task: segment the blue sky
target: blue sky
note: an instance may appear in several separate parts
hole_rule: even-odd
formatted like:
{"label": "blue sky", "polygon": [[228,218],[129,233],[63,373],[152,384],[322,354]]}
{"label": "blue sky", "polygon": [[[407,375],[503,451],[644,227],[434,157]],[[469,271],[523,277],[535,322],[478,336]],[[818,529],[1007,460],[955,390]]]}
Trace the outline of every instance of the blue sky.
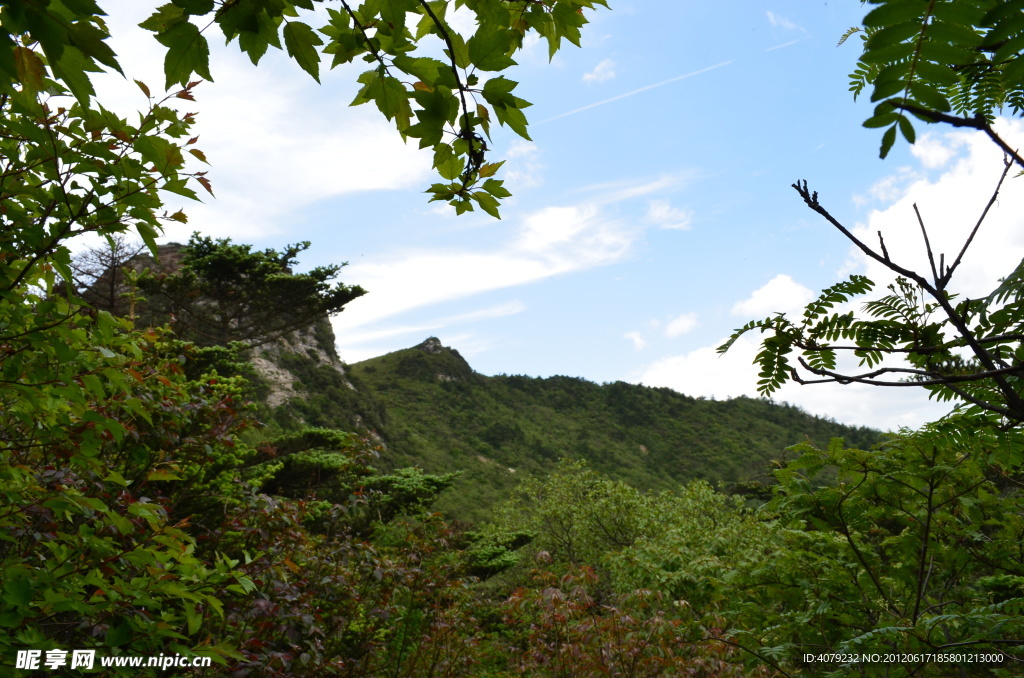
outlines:
{"label": "blue sky", "polygon": [[[871,104],[853,101],[847,84],[858,53],[857,39],[837,48],[837,39],[866,12],[858,1],[708,3],[671,0],[611,0],[612,10],[591,14],[581,50],[568,46],[549,63],[545,45],[530,40],[510,78],[522,82],[516,93],[529,100],[532,144],[501,130],[493,137],[496,156],[508,159],[501,176],[514,195],[503,207],[501,221],[428,203],[422,191],[433,181],[429,154],[404,145],[373,107],[349,108],[358,67],[331,70],[319,86],[287,59],[273,53],[256,69],[233,46],[213,50],[213,83],[202,83],[192,106],[218,199],[186,206],[189,226],[168,229],[166,240],[185,241],[192,230],[268,248],[310,239],[303,265],[349,262],[341,278],[370,290],[334,319],[342,359],[354,362],[416,344],[432,334],[456,349],[482,374],[573,375],[601,382],[620,380],[674,388],[689,395],[721,398],[755,394],[754,342],[745,342],[721,359],[712,350],[738,326],[776,311],[794,310],[848,273],[866,272],[884,283],[890,279],[855,255],[846,241],[805,207],[789,184],[806,178],[832,213],[864,234],[884,229],[889,250],[916,264],[920,238],[910,205],[918,202],[940,247],[953,250],[984,204],[1002,165],[987,143],[967,133],[933,129],[912,149],[900,143],[885,162],[877,158],[879,133],[861,128]],[[920,425],[946,411],[915,389],[793,385],[777,397],[842,422],[890,428]],[[965,292],[981,294],[1024,256],[1019,187],[1012,183],[959,274]],[[159,52],[150,36],[132,27],[147,15],[138,0],[103,1],[126,73],[155,86],[162,82]],[[134,86],[109,77],[100,88],[101,99],[127,113],[145,103]],[[1006,137],[1024,139],[1024,128],[1005,122]],[[459,16],[455,27],[472,30],[472,21]]]}

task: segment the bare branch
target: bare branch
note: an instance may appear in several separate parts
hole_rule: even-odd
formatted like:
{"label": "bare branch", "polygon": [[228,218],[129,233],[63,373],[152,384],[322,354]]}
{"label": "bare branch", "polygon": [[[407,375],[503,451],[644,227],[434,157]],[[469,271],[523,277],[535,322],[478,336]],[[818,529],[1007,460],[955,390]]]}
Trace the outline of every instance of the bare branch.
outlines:
{"label": "bare branch", "polygon": [[937,288],[941,290],[942,286],[940,279],[940,275],[936,268],[934,257],[923,219],[916,203],[914,203],[913,208],[922,232],[926,248],[927,254],[933,277]]}
{"label": "bare branch", "polygon": [[[977,374],[993,380],[1016,420],[1024,422],[1024,400],[1014,387],[1005,379],[1006,374],[1019,368],[998,368],[991,354],[959,315],[946,294],[920,275],[891,261],[883,248],[884,257],[866,245],[826,210],[819,202],[817,192],[809,191],[806,181],[799,181],[792,186],[811,209],[823,217],[870,258],[880,263],[893,272],[915,282],[936,301],[943,310],[949,322],[956,330],[965,345],[971,349],[984,371]],[[891,382],[871,382],[872,375],[863,375],[852,377],[832,373],[828,376],[841,383],[875,383],[879,385],[898,385]],[[989,211],[987,206],[972,234],[971,239]],[[943,280],[947,282],[956,264],[946,272]],[[916,385],[932,385],[931,382],[915,382]],[[964,379],[964,381],[973,381],[976,379]],[[994,202],[994,196],[989,203]]]}
{"label": "bare branch", "polygon": [[936,287],[940,290],[944,289],[950,280],[954,271],[959,265],[966,251],[972,242],[981,225],[987,216],[989,211],[997,199],[1001,187],[1007,176],[1010,169],[1013,165],[1009,160],[1004,157],[1004,168],[996,187],[992,195],[953,264],[944,273],[941,279],[936,279]]}
{"label": "bare branch", "polygon": [[[998,376],[1010,374],[1024,374],[1024,365],[976,372],[968,375],[943,375],[937,372],[910,368],[887,367],[859,375],[845,375],[829,370],[810,366],[801,356],[798,360],[805,369],[814,374],[829,377],[830,381],[845,383],[855,382],[889,386],[915,386],[948,385],[958,383],[967,383],[986,380]],[[894,382],[872,381],[876,377],[882,376],[887,374],[906,374],[929,378],[919,380]]]}
{"label": "bare branch", "polygon": [[927,281],[915,272],[900,266],[891,261],[887,256],[883,257],[866,245],[828,212],[818,201],[818,195],[816,191],[812,192],[808,189],[806,180],[797,182],[791,185],[804,200],[809,207],[824,218],[870,258],[879,262],[894,272],[918,283],[929,290],[933,289]]}

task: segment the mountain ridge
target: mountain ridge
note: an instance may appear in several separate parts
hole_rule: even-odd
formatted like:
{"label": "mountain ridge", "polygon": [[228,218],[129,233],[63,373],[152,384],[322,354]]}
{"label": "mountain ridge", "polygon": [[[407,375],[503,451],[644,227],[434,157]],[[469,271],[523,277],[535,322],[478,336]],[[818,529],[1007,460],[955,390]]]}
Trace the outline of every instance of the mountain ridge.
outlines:
{"label": "mountain ridge", "polygon": [[879,440],[881,433],[862,427],[852,427],[809,415],[795,406],[744,397],[721,401],[688,396],[667,388],[616,382],[601,385],[578,377],[556,376],[544,378],[501,374],[487,377],[476,372],[457,350],[443,345],[437,337],[430,337],[419,345],[348,365],[347,375],[387,414],[383,437],[388,443],[380,463],[387,467],[418,466],[430,473],[460,471],[463,475],[437,508],[460,519],[479,520],[526,473],[546,475],[561,458],[583,459],[597,470],[646,490],[670,490],[690,480],[703,479],[736,491],[771,482],[770,467],[788,456],[784,449],[805,440],[824,446],[833,437],[842,437],[850,445],[869,446]]}

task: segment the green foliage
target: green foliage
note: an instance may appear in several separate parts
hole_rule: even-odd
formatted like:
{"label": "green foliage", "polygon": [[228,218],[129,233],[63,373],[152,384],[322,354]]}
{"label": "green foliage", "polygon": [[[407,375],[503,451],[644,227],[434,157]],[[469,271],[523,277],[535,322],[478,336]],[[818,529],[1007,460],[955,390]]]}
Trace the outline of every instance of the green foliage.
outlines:
{"label": "green foliage", "polygon": [[406,468],[389,475],[376,475],[366,480],[363,487],[368,493],[368,506],[370,514],[381,523],[386,523],[400,515],[418,516],[423,514],[435,501],[440,494],[450,487],[458,474],[429,475],[416,468]]}
{"label": "green foliage", "polygon": [[227,239],[217,240],[195,234],[181,251],[182,257],[175,271],[160,272],[147,271],[137,282],[146,299],[142,313],[143,320],[155,325],[169,322],[180,338],[202,345],[226,346],[233,342],[243,341],[251,347],[274,341],[291,332],[305,328],[332,314],[340,312],[347,303],[365,294],[363,288],[330,282],[345,264],[319,267],[304,273],[295,273],[290,269],[298,263],[296,257],[310,246],[309,241],[288,246],[280,253],[272,249],[254,252],[250,246],[233,244]]}
{"label": "green foliage", "polygon": [[768,668],[743,666],[739,650],[720,640],[705,640],[699,627],[690,620],[678,618],[681,607],[657,591],[640,590],[608,599],[597,588],[599,579],[593,570],[584,567],[575,569],[560,577],[545,571],[536,571],[532,587],[519,589],[510,597],[506,606],[506,624],[520,636],[513,675],[548,676],[580,678],[602,675],[638,677],[644,676],[682,675],[708,677],[770,676]]}
{"label": "green foliage", "polygon": [[[891,260],[880,235],[880,252],[869,248],[820,204],[817,193],[809,190],[805,181],[793,185],[805,202],[871,258],[898,275],[888,295],[863,304],[864,318],[851,310],[839,312],[832,309],[870,291],[875,284],[859,274],[824,291],[817,300],[808,305],[799,324],[781,314],[749,323],[737,330],[717,351],[724,354],[743,335],[754,330],[769,334],[755,360],[761,367],[758,389],[768,396],[789,380],[803,384],[836,382],[905,387],[912,383],[924,387],[936,401],[958,401],[958,409],[970,415],[987,417],[990,425],[1019,426],[1024,420],[1024,396],[1019,377],[1024,371],[1021,330],[1024,325],[1020,295],[1021,265],[990,294],[979,299],[960,299],[948,289],[952,278],[998,195],[1012,165],[1006,159],[1000,181],[951,265],[941,253],[936,262],[920,212],[914,207],[930,265],[930,275],[905,268]],[[839,353],[854,357],[865,370],[855,374],[848,366],[836,367]],[[796,348],[801,352],[795,364],[789,356]],[[1015,455],[1013,463],[1018,465],[1024,458]],[[897,366],[893,357],[903,361],[906,366]]]}
{"label": "green foliage", "polygon": [[[863,19],[863,53],[851,80],[850,89],[856,96],[871,88],[871,102],[879,102],[872,116],[863,125],[870,128],[886,127],[879,155],[885,158],[896,139],[897,128],[909,143],[914,143],[916,136],[908,113],[927,122],[953,122],[950,112],[960,115],[963,126],[980,126],[992,122],[998,112],[1007,110],[1019,115],[1024,109],[1024,60],[1020,57],[1024,42],[1024,22],[1020,18],[1020,3],[1004,0],[870,0],[875,7]],[[851,29],[840,42],[845,41],[856,29]]]}
{"label": "green foliage", "polygon": [[699,615],[718,614],[724,601],[733,595],[730,578],[740,566],[761,565],[775,552],[769,528],[738,497],[717,493],[707,483],[695,481],[673,492],[645,493],[595,472],[579,462],[563,462],[547,479],[528,478],[518,486],[507,503],[498,509],[494,524],[485,528],[483,544],[495,545],[515,535],[530,535],[529,548],[523,553],[551,565],[552,572],[566,571],[570,567],[587,566],[603,576],[606,584],[621,594],[648,589],[682,601]]}
{"label": "green foliage", "polygon": [[[63,243],[69,238],[84,233],[110,235],[133,227],[152,250],[155,246],[154,240],[162,219],[176,217],[161,212],[160,191],[196,198],[189,179],[206,180],[201,172],[185,172],[183,154],[193,115],[182,115],[159,102],[152,101],[136,126],[103,109],[91,110],[79,103],[22,88],[16,95],[0,97],[0,156],[6,169],[0,180],[0,197],[5,209],[0,218],[0,249],[5,257],[0,289],[10,292],[22,287],[44,261],[65,280],[71,280],[70,257]],[[60,83],[46,77],[43,85],[47,91],[64,92]]]}
{"label": "green foliage", "polygon": [[172,506],[205,482],[195,465],[197,459],[232,453],[230,435],[242,425],[227,389],[212,383],[187,381],[175,359],[167,361],[158,333],[127,333],[123,324],[108,315],[74,315],[67,302],[23,292],[20,305],[10,292],[0,307],[0,326],[6,334],[0,361],[5,378],[0,384],[0,573],[5,595],[0,596],[0,650],[8,657],[23,648],[100,648],[105,652],[133,654],[170,652],[209,654],[222,663],[234,656],[229,647],[199,632],[204,620],[223,613],[223,595],[251,590],[252,584],[230,561],[218,555],[200,558],[186,517],[173,514]]}
{"label": "green foliage", "polygon": [[[797,667],[802,653],[884,653],[1001,652],[1015,656],[1024,630],[1024,581],[1019,552],[1024,533],[1020,511],[1006,509],[1019,503],[1017,475],[988,462],[988,440],[961,433],[971,421],[952,419],[916,432],[896,435],[875,451],[850,450],[837,440],[826,449],[801,445],[799,458],[777,473],[781,485],[768,510],[776,516],[778,548],[773,557],[746,569],[735,584],[749,596],[734,607],[736,642]],[[954,664],[929,661],[906,661],[896,665],[830,666],[840,676],[855,668],[864,675],[950,675]],[[810,479],[829,466],[838,473],[838,483],[816,487]],[[994,668],[990,675],[1011,675],[1008,666],[1005,674]]]}
{"label": "green foliage", "polygon": [[[207,31],[215,25],[257,65],[269,47],[282,49],[318,82],[322,58],[329,57],[331,69],[360,59],[371,66],[357,78],[362,86],[352,105],[373,102],[404,139],[417,139],[420,147],[433,149],[435,167],[444,181],[430,187],[431,200],[448,200],[460,214],[477,206],[497,218],[499,201],[510,194],[494,176],[501,163],[487,163],[491,116],[527,139],[525,109],[530,103],[511,94],[517,83],[499,76],[480,84],[482,74],[502,72],[515,65],[513,55],[522,47],[526,34],[534,30],[547,40],[552,57],[564,38],[578,47],[585,11],[606,5],[604,0],[550,0],[521,4],[486,1],[454,2],[475,14],[476,30],[466,37],[455,32],[445,17],[452,2],[419,0],[368,0],[358,5],[345,1],[327,10],[327,24],[315,30],[305,21],[322,21],[312,1],[216,2],[179,0],[161,6],[141,24],[166,51],[164,59],[165,88],[190,87],[194,76],[213,81]],[[52,76],[85,107],[95,93],[88,75],[105,67],[120,71],[116,56],[105,41],[109,36],[100,7],[90,0],[70,2],[4,2],[0,19],[0,94],[21,106],[37,107],[36,94],[51,90]],[[153,143],[147,149],[160,169],[181,161],[166,144]],[[445,60],[434,57],[441,46]]]}
{"label": "green foliage", "polygon": [[[698,477],[712,483],[770,482],[769,463],[785,456],[783,449],[808,437],[822,445],[835,435],[867,448],[879,439],[875,431],[847,427],[809,416],[796,408],[745,398],[719,402],[688,397],[671,390],[621,383],[601,385],[567,376],[538,379],[521,376],[485,377],[476,373],[454,350],[442,348],[435,338],[416,347],[352,365],[348,372],[358,390],[340,388],[338,398],[354,399],[358,395],[376,402],[387,414],[378,430],[387,442],[379,464],[385,469],[416,465],[431,473],[462,471],[453,491],[440,498],[437,508],[456,519],[487,520],[490,507],[504,499],[524,475],[547,476],[561,457],[585,460],[595,470],[644,490],[672,489]],[[322,387],[311,388],[310,403]]]}
{"label": "green foliage", "polygon": [[[232,675],[251,676],[424,676],[472,676],[480,658],[474,647],[478,630],[468,583],[458,575],[460,567],[446,546],[455,535],[436,517],[418,523],[404,522],[389,525],[387,544],[348,531],[349,511],[359,505],[280,501],[264,496],[251,496],[244,506],[233,512],[214,538],[244,553],[259,554],[241,567],[259,588],[259,596],[233,597],[225,606],[224,622],[214,629],[216,634],[237,639],[242,659],[231,666]],[[314,532],[305,527],[312,524],[323,528]]]}
{"label": "green foliage", "polygon": [[546,560],[563,564],[596,566],[602,563],[604,555],[632,547],[641,538],[652,536],[663,528],[658,515],[669,497],[647,495],[621,482],[612,481],[589,469],[582,462],[563,462],[544,480],[534,477],[526,478],[517,487],[509,500],[496,513],[495,521],[502,533],[525,533],[534,535],[530,545],[532,552],[544,552]]}

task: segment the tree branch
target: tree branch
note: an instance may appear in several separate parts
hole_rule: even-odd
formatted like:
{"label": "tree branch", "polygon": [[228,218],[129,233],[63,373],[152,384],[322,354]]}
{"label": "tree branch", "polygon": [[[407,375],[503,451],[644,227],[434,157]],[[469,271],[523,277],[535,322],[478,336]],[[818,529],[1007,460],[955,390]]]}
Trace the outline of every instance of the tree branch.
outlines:
{"label": "tree branch", "polygon": [[965,127],[979,130],[985,132],[990,138],[995,143],[1020,166],[1024,169],[1024,158],[1008,145],[1002,138],[998,136],[984,117],[979,115],[971,118],[958,117],[926,109],[905,102],[894,104],[895,108],[904,110],[931,122],[941,122],[956,127]]}
{"label": "tree branch", "polygon": [[916,202],[912,206],[919,223],[926,247],[927,255],[935,284],[938,289],[942,289],[942,285],[940,275],[936,268],[935,261],[933,253],[924,223]]}
{"label": "tree branch", "polygon": [[959,265],[966,251],[972,242],[980,227],[997,198],[1002,185],[1005,180],[1012,165],[1010,161],[1004,158],[1004,169],[993,193],[957,257],[953,264],[944,272],[941,278],[936,280],[936,287],[940,290],[944,289],[950,280],[954,271]]}
{"label": "tree branch", "polygon": [[[895,273],[915,282],[935,300],[943,310],[949,322],[972,351],[984,370],[979,375],[983,374],[994,381],[1007,403],[1007,411],[1012,413],[1011,418],[1024,422],[1024,400],[1004,378],[1006,373],[1018,368],[998,368],[991,355],[957,313],[944,291],[933,286],[923,277],[914,271],[902,267],[868,247],[825,209],[819,202],[817,192],[810,192],[805,181],[798,181],[793,187],[811,209],[823,217],[869,257]],[[881,385],[898,385],[891,382],[871,382],[869,374],[858,377],[848,377],[832,373],[830,380],[845,383],[854,382]],[[989,211],[987,207],[974,230],[975,232]],[[929,382],[913,382],[917,385],[934,385]],[[938,382],[943,384],[952,382]]]}

